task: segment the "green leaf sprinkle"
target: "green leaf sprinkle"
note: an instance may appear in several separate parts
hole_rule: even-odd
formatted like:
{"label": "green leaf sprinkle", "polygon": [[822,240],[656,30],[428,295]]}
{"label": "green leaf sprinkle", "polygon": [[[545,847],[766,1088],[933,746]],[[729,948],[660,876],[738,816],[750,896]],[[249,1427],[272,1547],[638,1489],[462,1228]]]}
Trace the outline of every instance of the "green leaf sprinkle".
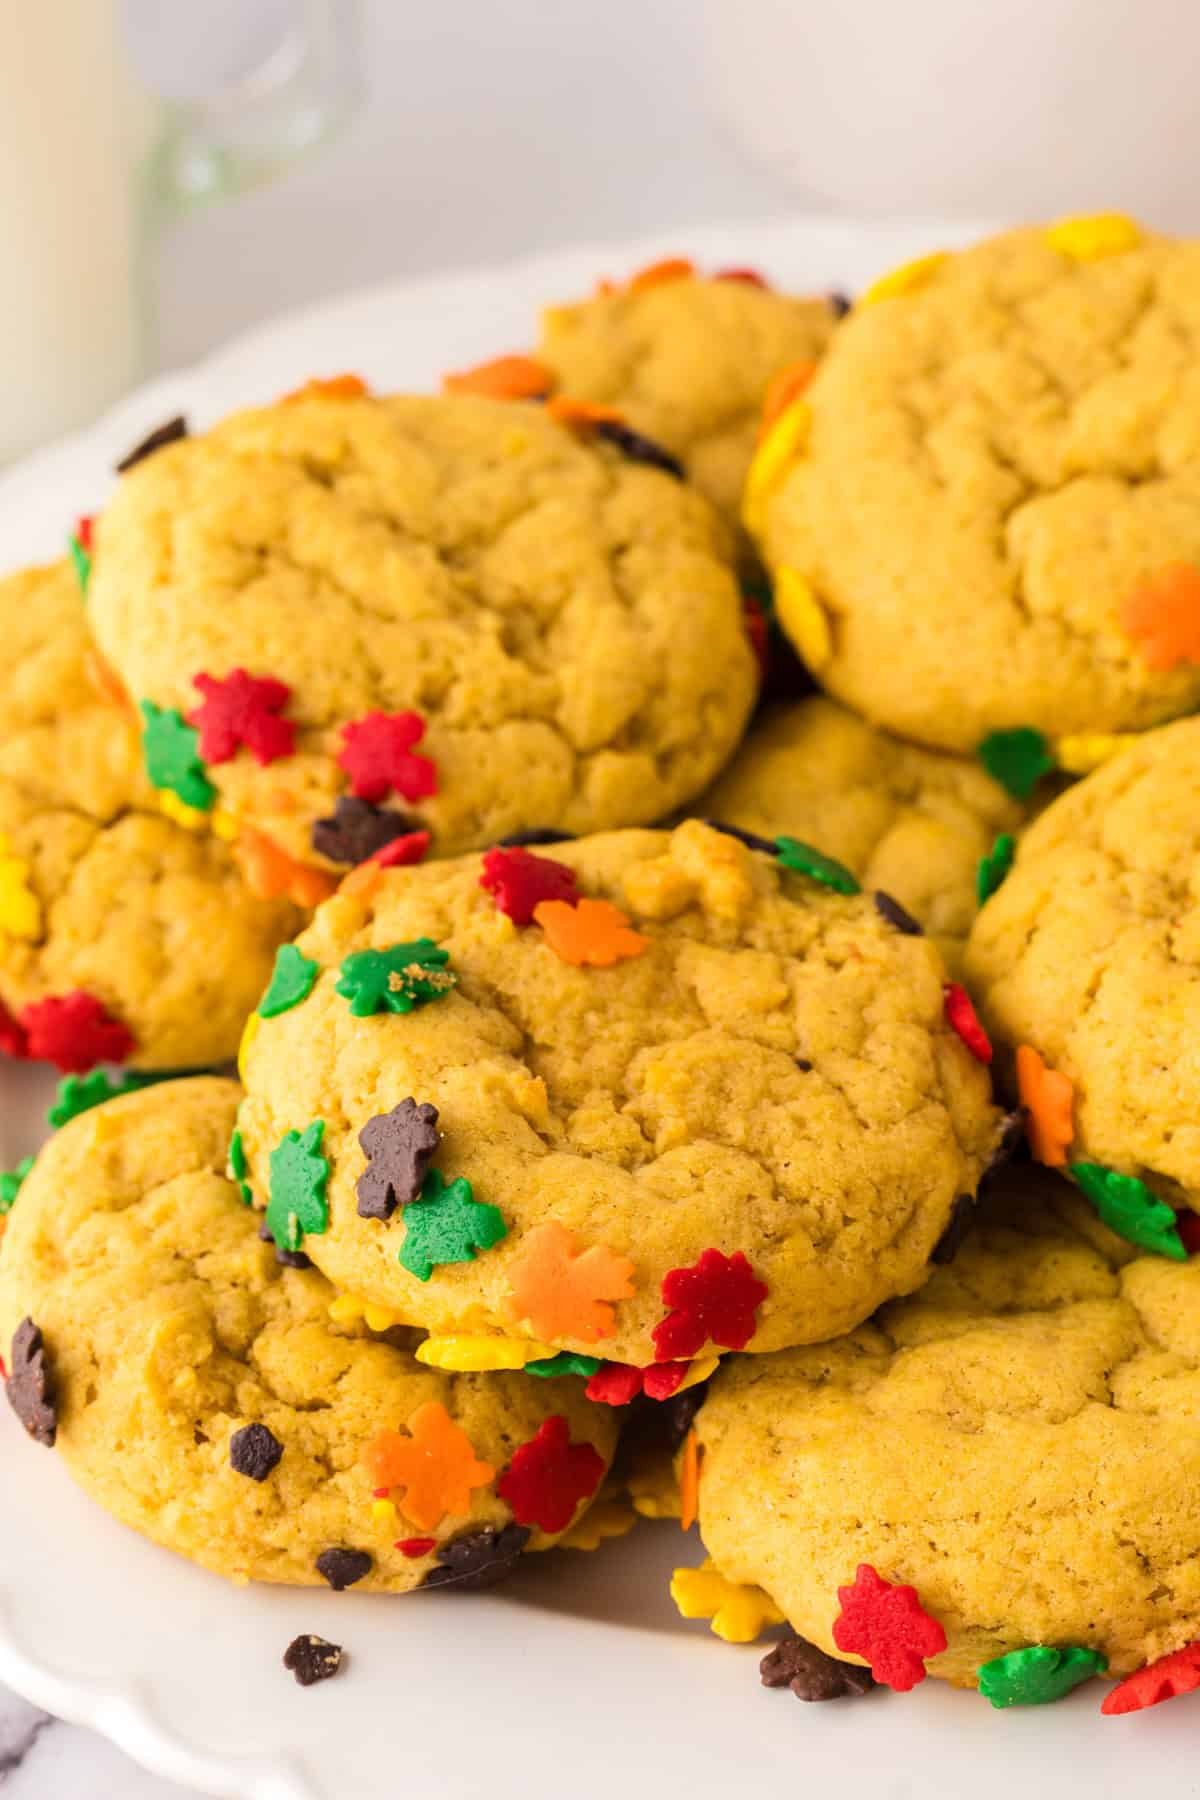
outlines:
{"label": "green leaf sprinkle", "polygon": [[311,991],[320,969],[319,963],[308,958],[293,944],[285,944],[277,950],[271,980],[257,1008],[260,1017],[267,1019],[280,1015],[304,1001]]}
{"label": "green leaf sprinkle", "polygon": [[977,868],[976,889],[978,903],[981,907],[999,888],[1006,878],[1012,866],[1015,852],[1015,837],[1009,833],[1001,833],[996,838],[990,850],[981,858]]}
{"label": "green leaf sprinkle", "polygon": [[240,1130],[235,1127],[231,1135],[228,1151],[228,1173],[230,1178],[237,1186],[244,1204],[249,1207],[253,1202],[252,1190],[247,1179],[248,1169],[243,1142]]}
{"label": "green leaf sprinkle", "polygon": [[294,1252],[300,1250],[305,1234],[321,1235],[328,1229],[328,1208],[325,1192],[330,1165],[320,1151],[325,1121],[315,1120],[301,1133],[290,1129],[269,1157],[270,1196],[266,1211],[266,1222],[278,1248]]}
{"label": "green leaf sprinkle", "polygon": [[187,724],[177,709],[163,709],[144,699],[139,705],[145,724],[142,737],[143,755],[149,779],[156,788],[171,790],[186,805],[199,810],[210,810],[216,798],[216,790],[207,778],[203,761],[198,751],[199,735],[197,729]]}
{"label": "green leaf sprinkle", "polygon": [[447,967],[450,954],[431,939],[424,937],[380,950],[370,949],[351,953],[342,963],[335,992],[349,1001],[351,1014],[362,1018],[381,1011],[403,1014],[447,994],[457,978]]}
{"label": "green leaf sprinkle", "polygon": [[33,1165],[34,1159],[33,1155],[28,1155],[17,1164],[14,1170],[0,1172],[0,1216],[7,1214],[15,1201],[22,1185]]}
{"label": "green leaf sprinkle", "polygon": [[1175,1211],[1139,1179],[1094,1163],[1078,1162],[1071,1165],[1070,1172],[1105,1224],[1118,1235],[1147,1250],[1178,1261],[1188,1261],[1188,1253],[1179,1235]]}
{"label": "green leaf sprinkle", "polygon": [[980,1691],[997,1710],[1020,1705],[1040,1705],[1057,1701],[1081,1683],[1106,1671],[1107,1659],[1095,1650],[1078,1647],[1031,1646],[1012,1652],[981,1665],[977,1671]]}
{"label": "green leaf sprinkle", "polygon": [[790,870],[801,873],[840,894],[853,895],[861,892],[860,884],[846,867],[839,862],[826,856],[809,844],[787,836],[780,836],[775,839],[776,851],[779,862]]}
{"label": "green leaf sprinkle", "polygon": [[55,1100],[47,1114],[47,1122],[53,1129],[59,1129],[76,1117],[109,1100],[170,1078],[170,1074],[128,1072],[115,1078],[100,1069],[84,1075],[68,1075],[58,1083]]}
{"label": "green leaf sprinkle", "polygon": [[523,1373],[538,1377],[549,1378],[573,1375],[589,1379],[601,1368],[601,1359],[575,1352],[561,1352],[554,1357],[525,1364]]}
{"label": "green leaf sprinkle", "polygon": [[68,539],[69,551],[82,595],[86,598],[92,564],[92,558],[76,534],[72,533]]}
{"label": "green leaf sprinkle", "polygon": [[477,1250],[487,1250],[507,1236],[507,1227],[498,1207],[474,1200],[470,1182],[462,1177],[447,1184],[439,1171],[431,1168],[426,1175],[420,1197],[404,1209],[405,1240],[398,1256],[402,1266],[419,1280],[428,1282],[435,1266],[473,1261]]}
{"label": "green leaf sprinkle", "polygon": [[977,753],[986,771],[1011,794],[1021,800],[1028,799],[1038,781],[1057,767],[1044,734],[1032,728],[1022,727],[989,734],[979,745]]}

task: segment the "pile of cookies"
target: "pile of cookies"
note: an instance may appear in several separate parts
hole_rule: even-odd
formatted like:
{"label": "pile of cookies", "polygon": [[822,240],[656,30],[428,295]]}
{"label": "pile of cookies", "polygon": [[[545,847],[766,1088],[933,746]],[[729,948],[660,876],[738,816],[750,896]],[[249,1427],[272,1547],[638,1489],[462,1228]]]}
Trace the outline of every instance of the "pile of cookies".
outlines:
{"label": "pile of cookies", "polygon": [[[1091,1676],[1117,1677],[1102,1710],[1133,1711],[1200,1685],[1200,1127],[1193,1121],[1200,1000],[1200,485],[1200,251],[1110,214],[1021,230],[891,272],[851,304],[788,297],[747,268],[702,272],[675,258],[545,316],[538,347],[447,376],[439,395],[374,395],[354,375],[321,380],[196,436],[175,419],[130,453],[104,512],[76,528],[69,560],[0,583],[0,1047],[63,1072],[46,1149],[0,1179],[0,1313],[10,1404],[116,1518],[227,1577],[383,1591],[490,1586],[532,1551],[593,1548],[649,1515],[698,1522],[707,1560],[674,1575],[678,1610],[739,1644],[775,1627],[761,1680],[817,1701],[942,1677],[1004,1707],[1054,1700]],[[313,1634],[286,1652],[300,1681],[336,1673],[338,1645]]]}

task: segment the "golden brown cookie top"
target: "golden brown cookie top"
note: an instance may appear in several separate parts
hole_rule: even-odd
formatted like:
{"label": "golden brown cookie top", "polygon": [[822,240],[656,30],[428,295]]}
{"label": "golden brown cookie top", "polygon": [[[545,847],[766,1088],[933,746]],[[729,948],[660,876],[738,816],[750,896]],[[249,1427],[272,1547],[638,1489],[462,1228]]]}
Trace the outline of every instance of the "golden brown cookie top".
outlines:
{"label": "golden brown cookie top", "polygon": [[706,278],[682,262],[674,278],[630,283],[572,304],[550,306],[544,310],[536,358],[550,370],[561,392],[581,400],[615,408],[629,424],[683,460],[690,480],[731,520],[736,519],[742,484],[753,452],[765,393],[782,369],[818,358],[825,350],[839,313],[831,299],[795,297],[742,278]]}
{"label": "golden brown cookie top", "polygon": [[26,1036],[25,1054],[80,1072],[99,1062],[126,1062],[138,1069],[180,1069],[226,1062],[235,1054],[244,1021],[269,979],[276,949],[300,928],[304,915],[284,898],[258,899],[245,888],[226,843],[209,834],[190,831],[156,812],[128,810],[106,823],[70,807],[43,805],[0,778],[0,1000]]}
{"label": "golden brown cookie top", "polygon": [[824,624],[795,626],[824,685],[873,721],[931,745],[967,751],[993,732],[1030,726],[1047,735],[1144,729],[1200,702],[1200,383],[1195,371],[1200,331],[1200,243],[1150,237],[1125,220],[1011,231],[962,253],[924,260],[863,297],[747,485],[747,512],[771,570],[805,584]]}
{"label": "golden brown cookie top", "polygon": [[[824,1338],[918,1283],[959,1193],[972,1193],[997,1137],[988,1079],[945,1020],[942,964],[930,942],[895,930],[867,897],[837,894],[693,820],[671,833],[631,832],[384,873],[325,904],[297,945],[304,964],[288,1004],[251,1023],[242,1132],[255,1199],[284,1225],[294,1213],[307,1251],[341,1289],[440,1335],[483,1334],[640,1366]],[[273,1173],[272,1153],[321,1122],[329,1208],[313,1235]]]}
{"label": "golden brown cookie top", "polygon": [[340,398],[316,395],[236,415],[205,436],[177,443],[142,462],[125,477],[99,524],[89,600],[97,637],[136,700],[152,705],[151,774],[193,805],[218,805],[295,860],[336,866],[314,846],[314,823],[329,818],[336,845],[339,799],[385,809],[387,826],[429,829],[435,854],[453,853],[531,826],[581,830],[654,818],[697,791],[731,751],[750,707],[756,680],[721,525],[700,498],[671,477],[580,439],[535,408],[467,397]]}
{"label": "golden brown cookie top", "polygon": [[39,1329],[57,1448],[82,1486],[115,1516],[155,1540],[229,1577],[400,1592],[459,1573],[501,1573],[523,1547],[545,1549],[587,1502],[613,1453],[612,1412],[587,1405],[577,1385],[518,1376],[447,1376],[417,1363],[403,1334],[377,1335],[330,1320],[331,1288],[316,1271],[281,1266],[225,1171],[240,1092],[232,1082],[195,1079],[153,1088],[98,1107],[66,1127],[44,1151],[20,1191],[0,1253],[0,1331],[11,1370],[30,1364],[27,1343],[10,1353],[11,1340],[26,1317]]}
{"label": "golden brown cookie top", "polygon": [[983,1665],[1032,1645],[1078,1646],[1121,1675],[1193,1640],[1200,1631],[1200,1577],[1194,1567],[1200,1463],[1200,1266],[1138,1254],[1103,1228],[1080,1195],[1046,1171],[1016,1164],[998,1182],[952,1264],[936,1269],[921,1293],[883,1309],[876,1321],[839,1342],[762,1359],[740,1359],[716,1380],[696,1423],[703,1454],[699,1509],[704,1542],[726,1577],[764,1586],[798,1632],[834,1654],[846,1654],[834,1634],[839,1594],[865,1562],[889,1583],[915,1586],[920,1606],[946,1633],[946,1649],[927,1658],[929,1673],[974,1686]]}
{"label": "golden brown cookie top", "polygon": [[848,866],[866,889],[892,895],[930,934],[955,972],[975,910],[978,864],[1001,834],[1016,832],[1025,810],[974,761],[925,750],[875,728],[826,697],[775,706],[761,714],[728,768],[694,805],[696,812],[771,838],[783,833],[810,842]]}
{"label": "golden brown cookie top", "polygon": [[0,776],[45,806],[67,805],[106,823],[130,805],[154,805],[154,796],[143,770],[135,718],[90,639],[83,595],[70,562],[26,568],[0,580],[0,624],[7,652],[0,667]]}
{"label": "golden brown cookie top", "polygon": [[1188,719],[1147,734],[1051,804],[1023,838],[1014,867],[972,927],[965,963],[982,1009],[998,1037],[1018,1052],[1022,1083],[1039,1085],[1030,1052],[1067,1086],[1065,1139],[1051,1149],[1057,1161],[1092,1161],[1143,1181],[1170,1203],[1200,1209],[1200,1137],[1194,1123],[1193,1047],[1200,996],[1200,909],[1196,882],[1195,823],[1200,802],[1200,720]]}

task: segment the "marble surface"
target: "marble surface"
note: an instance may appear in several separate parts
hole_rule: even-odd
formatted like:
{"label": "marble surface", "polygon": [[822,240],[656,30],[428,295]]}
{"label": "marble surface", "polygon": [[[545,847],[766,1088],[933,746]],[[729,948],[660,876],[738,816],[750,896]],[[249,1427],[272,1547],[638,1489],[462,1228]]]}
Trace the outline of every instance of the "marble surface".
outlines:
{"label": "marble surface", "polygon": [[[187,361],[270,315],[372,282],[515,255],[584,237],[621,237],[663,228],[665,247],[687,250],[670,228],[698,220],[766,217],[788,207],[787,190],[743,159],[712,119],[704,88],[700,0],[574,0],[562,7],[535,0],[440,0],[434,9],[390,0],[367,0],[362,9],[368,89],[362,110],[343,136],[279,184],[188,219],[158,248],[158,363],[165,368]],[[0,1789],[5,1800],[176,1800],[186,1791],[147,1773],[94,1734],[55,1720],[0,1688]],[[141,53],[167,79],[189,50],[183,13],[156,0],[127,0]]]}

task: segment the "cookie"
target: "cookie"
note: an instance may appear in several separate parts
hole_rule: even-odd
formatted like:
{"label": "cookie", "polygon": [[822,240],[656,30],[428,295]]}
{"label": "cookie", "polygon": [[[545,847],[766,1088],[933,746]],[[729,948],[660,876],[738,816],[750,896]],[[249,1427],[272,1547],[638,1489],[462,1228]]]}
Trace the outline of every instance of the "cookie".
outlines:
{"label": "cookie", "polygon": [[51,1416],[54,1445],[81,1486],[116,1519],[227,1578],[398,1593],[423,1586],[479,1586],[507,1572],[522,1550],[544,1550],[579,1515],[601,1479],[615,1445],[611,1413],[588,1405],[575,1384],[511,1375],[449,1377],[417,1364],[402,1336],[330,1321],[331,1288],[316,1271],[281,1266],[225,1170],[240,1094],[231,1082],[198,1077],[107,1102],[69,1125],[44,1149],[22,1190],[0,1252],[0,1336],[22,1385],[9,1395],[25,1424]]}
{"label": "cookie", "polygon": [[1012,870],[978,917],[967,945],[966,969],[989,1025],[1016,1052],[1015,1089],[1034,1110],[1034,1142],[1040,1156],[1057,1165],[1115,1171],[1173,1205],[1200,1209],[1200,1140],[1194,1124],[1198,1089],[1193,1074],[1194,1021],[1200,1000],[1200,908],[1194,888],[1196,820],[1200,797],[1200,720],[1189,719],[1147,734],[1052,803],[1023,839]]}
{"label": "cookie", "polygon": [[[886,1307],[875,1321],[833,1344],[736,1361],[716,1378],[697,1420],[700,1529],[706,1548],[740,1604],[771,1608],[821,1652],[869,1664],[878,1680],[906,1689],[930,1674],[982,1691],[997,1706],[1050,1701],[1093,1674],[1127,1675],[1195,1641],[1200,1629],[1200,1265],[1136,1254],[1097,1224],[1069,1185],[1031,1165],[1011,1165],[952,1264],[937,1269],[919,1295]],[[700,1571],[677,1578],[685,1602]]]}
{"label": "cookie", "polygon": [[0,780],[0,1007],[6,1010],[4,1047],[9,1053],[53,1062],[63,1070],[83,1071],[100,1062],[119,1062],[144,1071],[198,1067],[226,1061],[235,1054],[247,1013],[254,1007],[270,976],[276,950],[302,923],[303,914],[284,898],[258,899],[246,890],[225,842],[187,830],[156,812],[126,810],[107,824],[65,805],[45,806],[31,800],[10,781]]}
{"label": "cookie", "polygon": [[655,819],[699,790],[733,750],[752,702],[756,682],[723,527],[704,502],[676,480],[553,422],[540,407],[465,397],[338,398],[317,393],[231,418],[211,433],[172,444],[130,470],[98,524],[88,607],[101,646],[142,708],[150,777],[192,808],[227,810],[240,824],[238,850],[253,886],[285,885],[292,865],[340,873],[357,858],[368,825],[377,844],[408,838],[406,853],[448,855],[533,827],[579,831]]}
{"label": "cookie", "polygon": [[25,569],[0,580],[0,616],[7,652],[0,666],[0,780],[13,783],[33,801],[50,808],[65,803],[88,817],[107,824],[130,806],[153,807],[156,799],[143,769],[137,732],[108,671],[91,642],[78,578],[66,560]]}
{"label": "cookie", "polygon": [[748,476],[744,511],[777,584],[780,617],[825,687],[873,722],[934,747],[970,752],[996,734],[1027,728],[1047,738],[1144,730],[1200,705],[1200,382],[1194,370],[1200,333],[1200,243],[1151,237],[1127,221],[1082,221],[1004,233],[960,254],[923,259],[866,294],[837,336],[807,392],[778,421]]}
{"label": "cookie", "polygon": [[680,459],[689,479],[732,522],[736,522],[743,483],[755,448],[764,398],[775,376],[798,365],[813,366],[826,347],[838,317],[837,303],[828,298],[797,298],[737,276],[705,278],[686,261],[658,265],[668,279],[635,278],[620,289],[605,289],[578,303],[552,306],[544,310],[536,358],[552,375],[556,391],[582,401],[613,408],[629,425]]}
{"label": "cookie", "polygon": [[826,698],[816,697],[764,712],[725,773],[694,806],[696,812],[770,838],[782,833],[812,842],[846,865],[867,890],[893,897],[932,937],[952,970],[957,970],[966,934],[976,911],[980,861],[991,853],[998,837],[1011,838],[1021,824],[1024,809],[972,760],[950,757],[913,746],[878,730]]}
{"label": "cookie", "polygon": [[642,1384],[660,1400],[728,1349],[762,1350],[826,1337],[918,1284],[959,1194],[972,1193],[997,1137],[988,1077],[944,1016],[943,968],[932,944],[885,921],[869,897],[845,893],[847,872],[809,853],[816,880],[693,820],[671,833],[640,831],[382,872],[323,906],[297,946],[308,967],[306,995],[247,1034],[242,1137],[254,1201],[348,1294],[446,1340],[445,1356],[539,1362],[564,1351],[610,1398],[628,1401]]}

